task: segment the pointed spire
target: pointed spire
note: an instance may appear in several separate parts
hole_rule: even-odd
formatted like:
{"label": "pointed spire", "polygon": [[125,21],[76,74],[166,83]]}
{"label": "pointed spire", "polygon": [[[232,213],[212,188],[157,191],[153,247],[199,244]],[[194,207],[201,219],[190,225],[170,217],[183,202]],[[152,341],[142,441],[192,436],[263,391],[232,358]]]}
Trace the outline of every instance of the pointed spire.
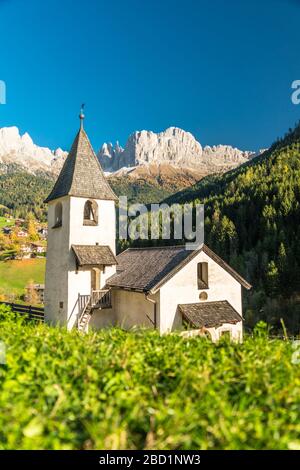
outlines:
{"label": "pointed spire", "polygon": [[56,182],[51,192],[45,201],[45,203],[67,195],[71,196],[107,200],[117,200],[117,197],[110,186],[106,179],[98,159],[94,152],[87,135],[83,127],[83,121],[84,117],[82,108],[80,115],[81,125],[70,151],[66,159]]}

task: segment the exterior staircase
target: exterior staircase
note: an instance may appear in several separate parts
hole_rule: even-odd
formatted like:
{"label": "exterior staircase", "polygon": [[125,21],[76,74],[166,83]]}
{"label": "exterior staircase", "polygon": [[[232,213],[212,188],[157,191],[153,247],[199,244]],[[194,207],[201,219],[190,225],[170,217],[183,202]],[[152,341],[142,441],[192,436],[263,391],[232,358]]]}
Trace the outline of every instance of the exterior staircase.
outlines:
{"label": "exterior staircase", "polygon": [[88,325],[94,309],[102,309],[111,307],[111,294],[110,290],[99,290],[94,292],[93,290],[92,295],[78,295],[78,301],[79,311],[77,321],[77,327],[79,331],[84,332],[88,332]]}
{"label": "exterior staircase", "polygon": [[89,321],[91,317],[93,306],[89,303],[86,307],[84,311],[78,320],[78,324],[77,326],[78,330],[82,332],[86,332],[87,330]]}

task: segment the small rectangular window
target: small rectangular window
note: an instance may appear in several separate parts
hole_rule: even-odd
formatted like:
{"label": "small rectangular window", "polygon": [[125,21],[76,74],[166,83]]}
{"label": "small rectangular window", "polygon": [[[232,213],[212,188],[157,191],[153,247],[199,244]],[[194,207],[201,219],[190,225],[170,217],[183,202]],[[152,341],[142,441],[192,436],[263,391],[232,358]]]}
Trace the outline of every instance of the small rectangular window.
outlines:
{"label": "small rectangular window", "polygon": [[198,290],[199,289],[208,289],[208,263],[206,262],[205,262],[198,263],[197,268]]}

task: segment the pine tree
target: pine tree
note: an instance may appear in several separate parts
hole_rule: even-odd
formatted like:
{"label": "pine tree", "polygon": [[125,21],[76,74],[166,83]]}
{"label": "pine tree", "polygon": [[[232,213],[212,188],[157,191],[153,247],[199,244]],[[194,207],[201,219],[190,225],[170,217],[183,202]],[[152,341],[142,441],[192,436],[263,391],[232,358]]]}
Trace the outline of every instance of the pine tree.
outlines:
{"label": "pine tree", "polygon": [[277,267],[274,261],[273,260],[269,262],[267,269],[266,277],[266,281],[267,293],[271,296],[275,296],[278,294],[279,284],[279,272]]}

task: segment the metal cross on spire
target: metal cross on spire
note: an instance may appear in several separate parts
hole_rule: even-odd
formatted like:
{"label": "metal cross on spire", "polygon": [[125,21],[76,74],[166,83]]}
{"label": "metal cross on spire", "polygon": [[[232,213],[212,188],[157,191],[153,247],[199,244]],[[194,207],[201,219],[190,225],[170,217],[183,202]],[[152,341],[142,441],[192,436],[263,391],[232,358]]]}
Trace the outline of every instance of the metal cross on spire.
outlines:
{"label": "metal cross on spire", "polygon": [[85,117],[84,113],[84,109],[85,105],[84,102],[81,106],[79,118],[80,118],[80,127],[82,130],[83,126],[83,122]]}

